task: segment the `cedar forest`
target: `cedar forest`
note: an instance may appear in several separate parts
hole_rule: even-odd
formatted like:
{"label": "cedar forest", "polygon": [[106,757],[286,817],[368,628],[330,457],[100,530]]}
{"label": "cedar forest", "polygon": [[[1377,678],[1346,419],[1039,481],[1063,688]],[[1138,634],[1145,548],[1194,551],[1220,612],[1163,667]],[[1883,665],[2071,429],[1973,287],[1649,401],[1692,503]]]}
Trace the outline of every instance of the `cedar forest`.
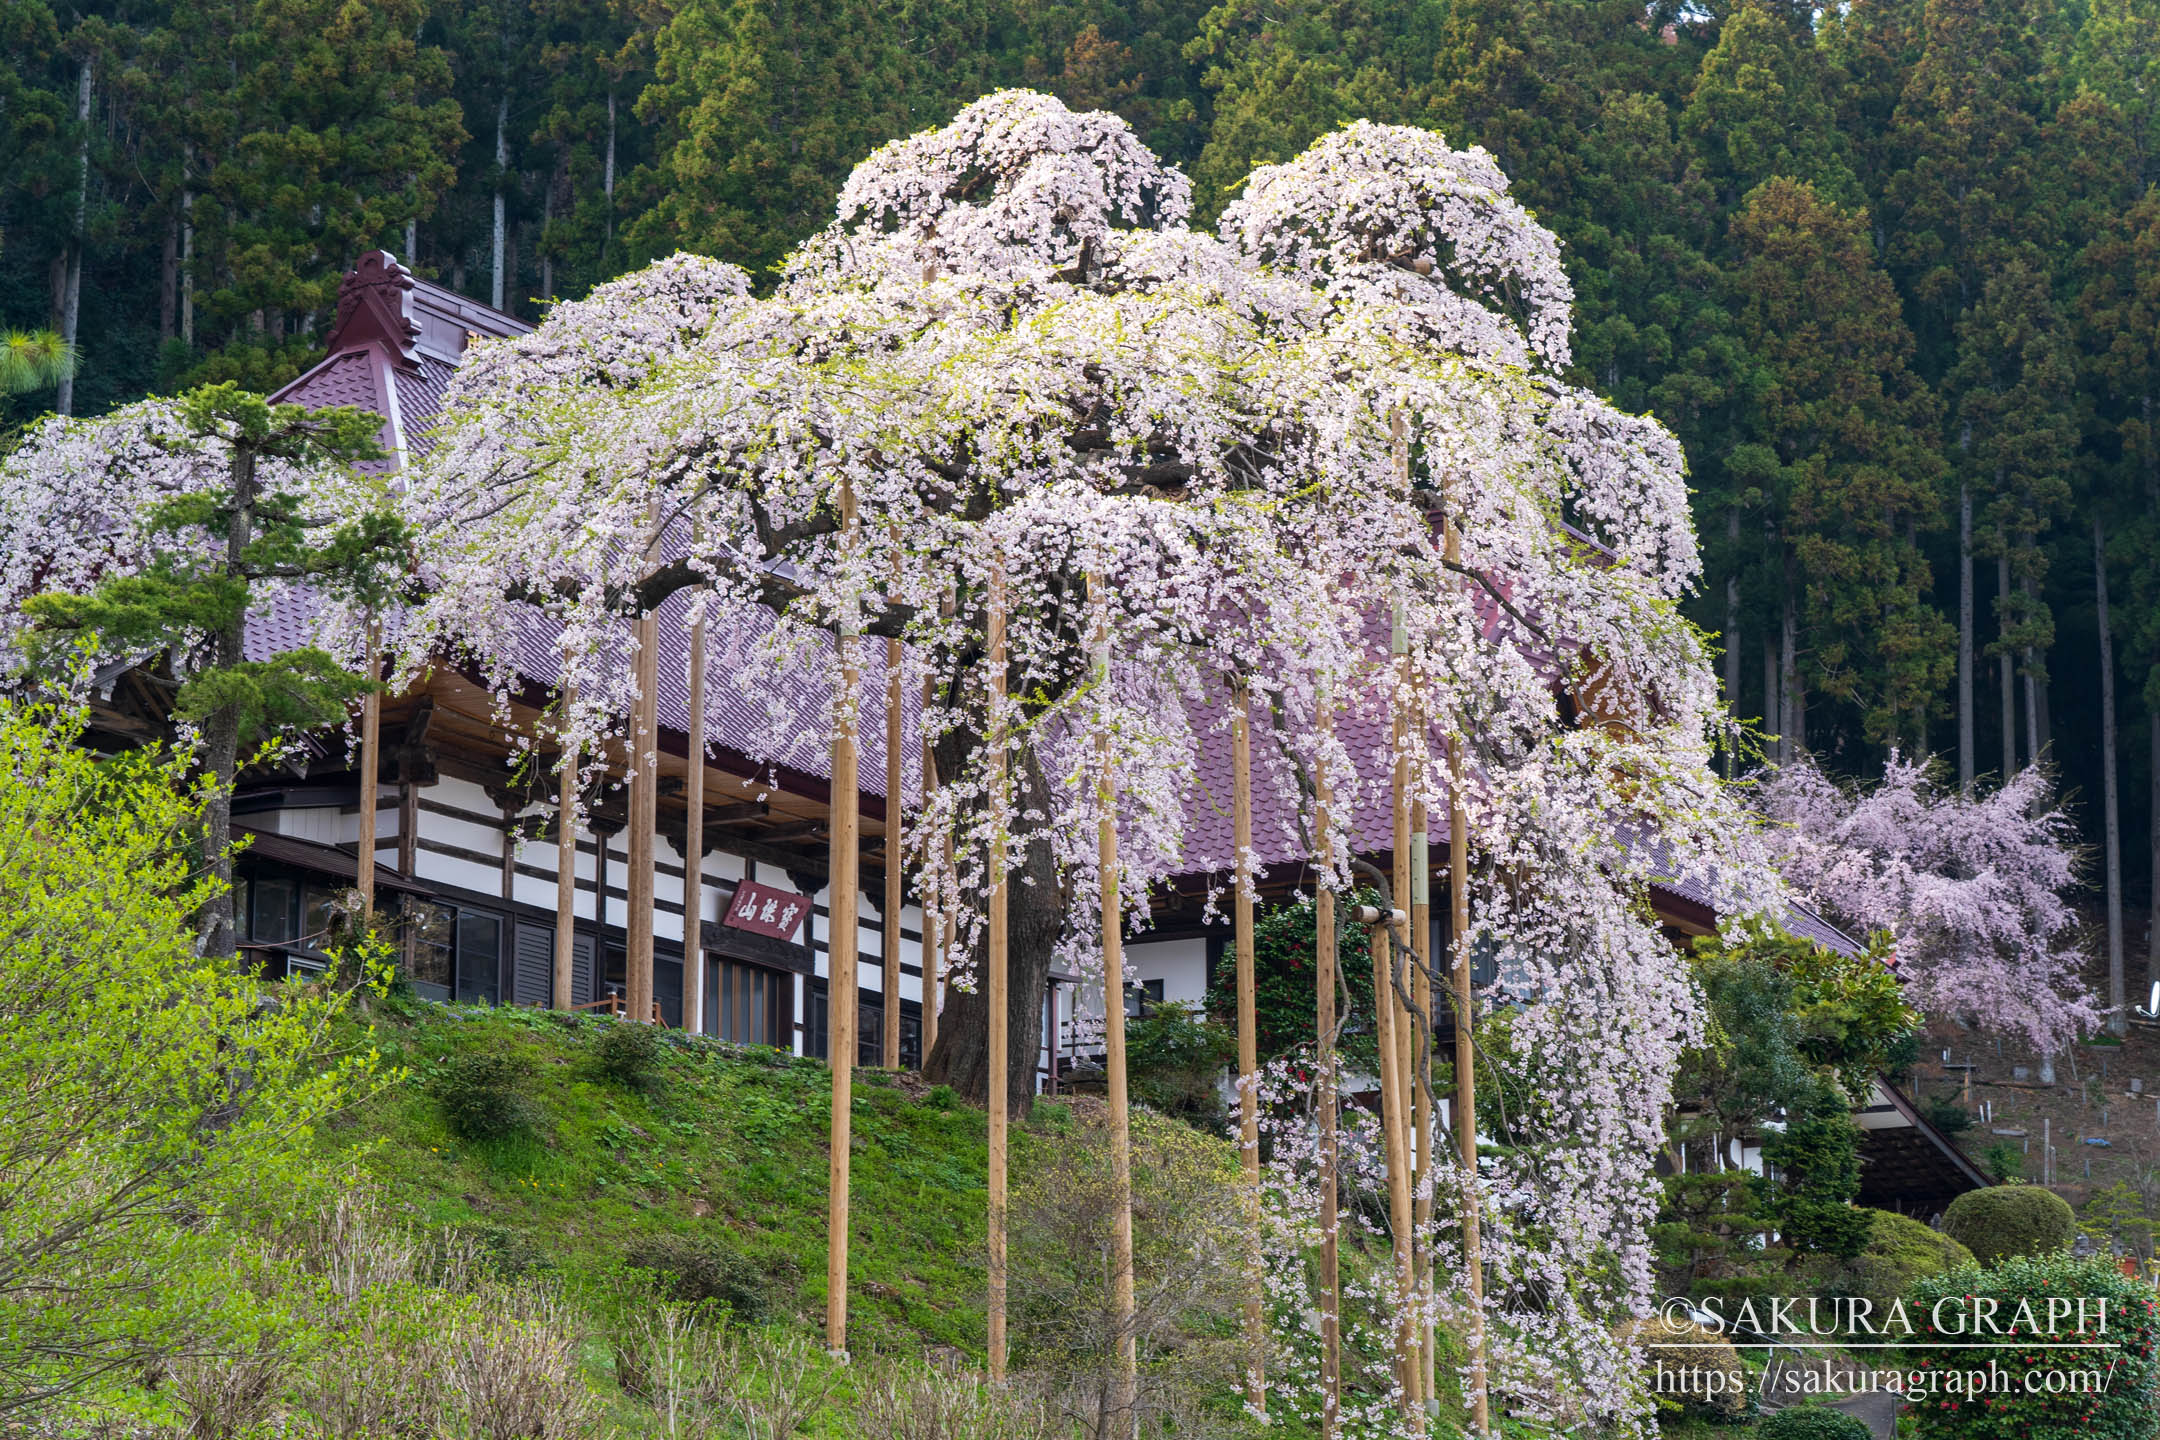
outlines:
{"label": "cedar forest", "polygon": [[[1691,618],[1721,637],[1726,693],[1776,756],[1803,745],[1841,773],[1878,776],[1889,749],[1930,753],[1963,778],[2053,761],[2101,866],[2104,694],[2117,715],[2125,890],[2145,893],[2160,737],[2160,535],[2160,192],[2160,0],[1859,0],[1822,10],[1761,0],[1688,6],[1625,0],[1139,0],[772,3],[768,0],[390,0],[386,3],[0,0],[0,327],[72,329],[81,361],[64,406],[81,415],[208,380],[274,388],[318,358],[342,271],[363,249],[386,246],[424,275],[525,318],[678,248],[725,258],[761,276],[825,221],[850,166],[880,142],[938,124],[993,87],[1025,84],[1126,117],[1149,147],[1193,176],[1198,221],[1209,222],[1256,165],[1285,161],[1349,118],[1426,126],[1493,152],[1523,203],[1560,236],[1578,315],[1573,379],[1670,427],[1684,441],[1707,565]],[[0,400],[0,424],[54,407],[50,389]]]}

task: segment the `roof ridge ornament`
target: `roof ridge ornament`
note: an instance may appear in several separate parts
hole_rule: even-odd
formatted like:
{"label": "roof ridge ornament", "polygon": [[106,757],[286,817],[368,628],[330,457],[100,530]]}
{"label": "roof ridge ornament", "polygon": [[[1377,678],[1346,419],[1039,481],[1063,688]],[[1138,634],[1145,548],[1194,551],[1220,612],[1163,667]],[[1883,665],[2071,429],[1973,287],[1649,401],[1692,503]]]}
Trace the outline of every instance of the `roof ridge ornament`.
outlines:
{"label": "roof ridge ornament", "polygon": [[340,283],[335,320],[328,337],[328,348],[333,354],[369,340],[380,342],[400,367],[417,371],[420,365],[417,343],[422,329],[412,313],[411,297],[417,282],[413,274],[388,250],[374,250],[361,255]]}

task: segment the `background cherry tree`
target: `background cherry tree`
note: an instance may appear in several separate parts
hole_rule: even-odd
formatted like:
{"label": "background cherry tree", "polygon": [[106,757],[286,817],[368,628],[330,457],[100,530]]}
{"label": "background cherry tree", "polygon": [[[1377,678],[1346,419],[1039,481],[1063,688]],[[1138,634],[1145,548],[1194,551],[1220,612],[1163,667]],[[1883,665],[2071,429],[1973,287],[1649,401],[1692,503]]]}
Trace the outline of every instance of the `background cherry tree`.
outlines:
{"label": "background cherry tree", "polygon": [[[534,334],[483,348],[461,373],[411,498],[429,601],[408,618],[406,654],[463,653],[508,690],[540,624],[578,698],[562,725],[586,749],[617,733],[628,696],[627,616],[687,587],[724,636],[739,692],[767,696],[771,758],[863,704],[837,684],[844,635],[903,639],[909,685],[928,679],[940,785],[908,839],[929,907],[957,918],[961,986],[978,970],[992,837],[1009,840],[1015,1096],[1041,1020],[1033,999],[1055,954],[1083,962],[1096,947],[1093,757],[1105,746],[1117,771],[1124,893],[1144,926],[1150,885],[1174,874],[1257,864],[1257,854],[1206,853],[1194,839],[1197,757],[1242,690],[1255,717],[1265,851],[1318,854],[1333,884],[1385,828],[1390,742],[1322,715],[1420,711],[1404,742],[1417,793],[1444,814],[1447,735],[1464,747],[1479,927],[1522,983],[1512,1026],[1531,1107],[1512,1152],[1472,1183],[1497,1221],[1487,1262],[1500,1387],[1521,1411],[1641,1416],[1645,1406],[1613,1320],[1648,1300],[1653,1155],[1673,1070],[1699,1023],[1686,969],[1639,903],[1647,880],[1680,868],[1741,910],[1761,903],[1769,882],[1738,853],[1749,823],[1707,766],[1717,695],[1699,638],[1673,608],[1698,575],[1679,450],[1668,433],[1564,383],[1570,296],[1552,237],[1513,201],[1492,158],[1418,130],[1357,125],[1254,177],[1213,236],[1186,227],[1188,185],[1109,114],[1074,114],[1044,95],[1005,91],[866,160],[772,297],[753,297],[733,268],[679,256],[559,308]],[[966,988],[950,997],[928,1072],[980,1096],[985,1014]],[[994,704],[985,665],[989,612],[1001,600],[1008,642],[1005,700]],[[1324,772],[1349,824],[1312,836],[1310,787]],[[991,737],[1011,747],[1011,783],[993,783]],[[1405,634],[1404,664],[1386,658],[1391,609]],[[1439,543],[1442,515],[1462,531],[1459,561]]]}
{"label": "background cherry tree", "polygon": [[2067,898],[2077,880],[2075,829],[2042,769],[2029,767],[1989,794],[1963,795],[1939,783],[1932,765],[1892,755],[1880,782],[1863,788],[1840,785],[1807,759],[1778,770],[1761,787],[1761,804],[1775,824],[1768,836],[1776,865],[1792,886],[1839,924],[1858,933],[1885,929],[1895,936],[1898,967],[1912,1001],[1929,1014],[1954,1017],[2022,1039],[2042,1055],[2054,1055],[2097,1026],[2102,1016],[2085,982],[2075,914]]}

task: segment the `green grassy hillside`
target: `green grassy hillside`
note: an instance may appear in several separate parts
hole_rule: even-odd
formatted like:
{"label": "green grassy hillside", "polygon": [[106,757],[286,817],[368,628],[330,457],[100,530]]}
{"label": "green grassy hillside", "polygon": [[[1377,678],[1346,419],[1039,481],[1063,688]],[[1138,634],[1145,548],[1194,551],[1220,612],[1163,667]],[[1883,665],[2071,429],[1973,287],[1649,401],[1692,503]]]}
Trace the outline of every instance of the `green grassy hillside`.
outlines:
{"label": "green grassy hillside", "polygon": [[[543,1012],[414,1006],[377,1011],[373,1037],[386,1065],[407,1073],[324,1137],[327,1146],[364,1146],[363,1169],[418,1227],[466,1231],[510,1269],[551,1271],[591,1306],[603,1311],[635,1258],[689,1246],[718,1254],[775,1321],[818,1321],[825,1303],[829,1077],[823,1063],[667,1032],[648,1084],[627,1083],[606,1073],[598,1042],[615,1021]],[[914,1077],[859,1070],[854,1095],[851,1350],[904,1351],[947,1345],[978,1355],[985,1341],[981,1270],[985,1217],[985,1117],[941,1089],[925,1089]],[[528,1112],[514,1133],[475,1142],[452,1133],[442,1099],[477,1055],[500,1057],[515,1068],[510,1089]]]}

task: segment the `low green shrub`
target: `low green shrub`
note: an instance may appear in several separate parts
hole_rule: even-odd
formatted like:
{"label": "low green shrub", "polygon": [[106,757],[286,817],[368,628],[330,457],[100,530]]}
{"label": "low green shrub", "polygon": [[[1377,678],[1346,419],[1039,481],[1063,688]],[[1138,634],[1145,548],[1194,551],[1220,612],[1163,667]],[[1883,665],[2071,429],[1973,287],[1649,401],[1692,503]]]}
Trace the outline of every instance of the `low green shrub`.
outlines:
{"label": "low green shrub", "polygon": [[760,1261],[716,1241],[673,1235],[658,1235],[634,1241],[624,1257],[631,1267],[648,1272],[666,1298],[692,1305],[708,1303],[724,1306],[737,1322],[756,1325],[787,1316],[789,1298],[801,1279],[793,1261],[784,1259]]}
{"label": "low green shrub", "polygon": [[482,1051],[456,1055],[436,1075],[430,1087],[453,1134],[475,1143],[500,1140],[531,1132],[538,1125],[540,1110],[528,1093],[530,1067],[520,1058],[502,1053]]}
{"label": "low green shrub", "polygon": [[1871,1431],[1864,1422],[1840,1411],[1820,1406],[1804,1406],[1779,1411],[1768,1416],[1757,1429],[1758,1440],[1871,1440]]}
{"label": "low green shrub", "polygon": [[[1929,1393],[1909,1394],[1905,1411],[1913,1440],[2148,1440],[2160,1433],[2160,1330],[2150,1285],[2124,1276],[2114,1261],[2055,1252],[2010,1258],[1987,1270],[1971,1266],[1921,1280],[1907,1298],[1918,1334],[1905,1350],[1907,1372],[1933,1377]],[[1988,1376],[1985,1386],[1957,1384],[1960,1375]],[[2112,1348],[2079,1350],[2061,1347],[2083,1344]]]}
{"label": "low green shrub", "polygon": [[2076,1218],[2069,1204],[2051,1191],[2034,1185],[2011,1184],[1970,1191],[1954,1199],[1943,1216],[1943,1232],[1965,1245],[1980,1264],[1991,1265],[2011,1256],[2043,1254],[2067,1249],[2076,1233]]}
{"label": "low green shrub", "polygon": [[604,1077],[633,1090],[649,1090],[657,1084],[662,1063],[662,1041],[657,1026],[621,1021],[604,1022],[592,1046],[591,1057],[595,1069]]}

